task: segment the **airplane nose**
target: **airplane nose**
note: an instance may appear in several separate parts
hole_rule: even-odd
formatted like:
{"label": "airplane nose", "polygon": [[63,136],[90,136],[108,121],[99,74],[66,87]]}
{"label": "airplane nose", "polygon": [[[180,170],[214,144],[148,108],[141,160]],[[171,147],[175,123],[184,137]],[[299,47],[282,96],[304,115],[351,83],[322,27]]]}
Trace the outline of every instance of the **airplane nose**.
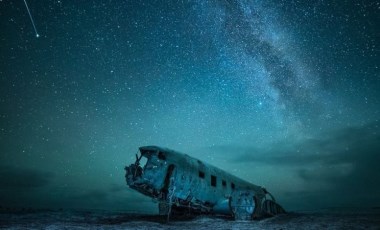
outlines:
{"label": "airplane nose", "polygon": [[126,172],[125,177],[128,185],[130,185],[136,182],[136,180],[140,179],[143,173],[143,171],[142,167],[135,164],[131,164],[128,168],[128,166],[125,167]]}

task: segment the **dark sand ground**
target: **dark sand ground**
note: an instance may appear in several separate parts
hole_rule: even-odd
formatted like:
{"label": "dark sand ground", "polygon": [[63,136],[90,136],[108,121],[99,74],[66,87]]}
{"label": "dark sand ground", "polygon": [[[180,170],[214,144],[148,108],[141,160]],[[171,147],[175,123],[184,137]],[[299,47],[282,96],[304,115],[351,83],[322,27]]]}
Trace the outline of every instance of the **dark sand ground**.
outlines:
{"label": "dark sand ground", "polygon": [[213,216],[203,216],[180,218],[174,218],[168,223],[166,223],[166,218],[161,216],[153,215],[128,214],[120,212],[88,211],[37,211],[33,210],[11,211],[2,211],[0,214],[0,228],[11,229],[206,229],[210,230],[223,229],[294,229],[380,229],[380,209],[371,209],[366,211],[326,211],[304,212],[292,212],[274,217],[264,219],[257,221],[234,221],[230,219]]}

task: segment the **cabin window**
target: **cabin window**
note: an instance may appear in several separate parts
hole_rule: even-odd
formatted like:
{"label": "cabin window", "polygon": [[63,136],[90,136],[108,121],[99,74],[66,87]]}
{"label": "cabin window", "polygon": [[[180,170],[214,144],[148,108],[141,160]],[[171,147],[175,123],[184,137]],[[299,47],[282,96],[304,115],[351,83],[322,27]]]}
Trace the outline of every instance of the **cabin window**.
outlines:
{"label": "cabin window", "polygon": [[226,181],[224,180],[222,180],[222,186],[225,187],[226,187]]}
{"label": "cabin window", "polygon": [[234,189],[235,189],[235,184],[233,183],[231,183],[231,188]]}
{"label": "cabin window", "polygon": [[163,152],[159,152],[158,154],[158,158],[161,160],[166,160],[166,158]]}
{"label": "cabin window", "polygon": [[211,186],[212,186],[216,187],[217,183],[216,180],[216,176],[211,175]]}
{"label": "cabin window", "polygon": [[201,171],[199,171],[199,177],[201,178],[205,178],[205,173]]}

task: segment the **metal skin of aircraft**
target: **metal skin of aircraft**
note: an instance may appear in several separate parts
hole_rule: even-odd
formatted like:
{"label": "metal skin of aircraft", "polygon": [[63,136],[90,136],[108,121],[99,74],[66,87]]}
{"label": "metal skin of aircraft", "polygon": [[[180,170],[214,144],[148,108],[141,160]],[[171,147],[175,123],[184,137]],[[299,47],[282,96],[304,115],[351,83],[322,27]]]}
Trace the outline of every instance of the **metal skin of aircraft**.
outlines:
{"label": "metal skin of aircraft", "polygon": [[[277,203],[272,195],[264,188],[245,181],[222,170],[216,167],[184,154],[165,148],[154,146],[145,146],[139,148],[140,156],[136,155],[136,162],[125,168],[126,172],[126,181],[129,187],[149,197],[158,202],[159,210],[159,215],[167,215],[168,220],[170,215],[183,215],[187,214],[194,215],[206,214],[223,215],[232,217],[236,220],[250,220],[273,216],[278,214],[285,213],[285,210]],[[146,161],[146,165],[140,165],[141,161]]]}

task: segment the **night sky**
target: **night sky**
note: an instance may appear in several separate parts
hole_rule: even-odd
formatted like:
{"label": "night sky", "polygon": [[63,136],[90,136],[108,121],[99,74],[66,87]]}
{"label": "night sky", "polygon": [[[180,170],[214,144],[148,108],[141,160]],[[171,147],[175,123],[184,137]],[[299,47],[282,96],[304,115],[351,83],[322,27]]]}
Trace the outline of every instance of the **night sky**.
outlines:
{"label": "night sky", "polygon": [[266,187],[286,209],[293,210],[338,207],[365,207],[380,206],[380,59],[380,1],[343,1],[305,0],[284,1],[251,0],[128,1],[74,0],[27,1],[38,33],[37,37],[23,0],[0,0],[0,207],[64,208],[98,209],[154,212],[157,204],[127,187],[124,177],[124,166],[133,162],[139,146],[156,145],[180,151],[212,164],[253,183]]}

